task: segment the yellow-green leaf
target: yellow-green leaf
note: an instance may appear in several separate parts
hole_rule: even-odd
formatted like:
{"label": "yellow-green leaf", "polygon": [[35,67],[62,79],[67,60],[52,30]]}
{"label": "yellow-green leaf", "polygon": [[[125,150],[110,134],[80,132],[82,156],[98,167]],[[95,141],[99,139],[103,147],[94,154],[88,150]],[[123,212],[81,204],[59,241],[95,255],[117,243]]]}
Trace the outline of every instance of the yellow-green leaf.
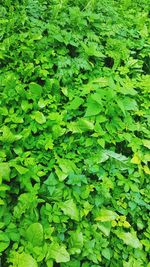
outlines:
{"label": "yellow-green leaf", "polygon": [[95,218],[96,221],[100,221],[103,222],[115,220],[117,217],[118,216],[116,212],[109,210],[105,209],[101,209],[101,211],[99,213],[98,217]]}

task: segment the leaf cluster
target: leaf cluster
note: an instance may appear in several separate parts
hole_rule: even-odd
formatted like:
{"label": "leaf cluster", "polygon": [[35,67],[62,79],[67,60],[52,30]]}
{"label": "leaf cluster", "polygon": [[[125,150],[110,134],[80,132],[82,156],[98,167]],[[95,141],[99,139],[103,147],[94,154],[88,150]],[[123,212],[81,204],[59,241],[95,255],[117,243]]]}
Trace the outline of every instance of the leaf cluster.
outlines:
{"label": "leaf cluster", "polygon": [[3,267],[94,267],[98,266],[123,267],[149,267],[150,233],[150,223],[149,219],[150,205],[149,165],[150,133],[149,128],[150,116],[149,107],[150,67],[149,63],[150,47],[150,26],[148,1],[144,0],[96,0],[60,0],[2,0],[0,10],[1,38],[0,58],[1,62],[0,79],[0,239],[0,254]]}

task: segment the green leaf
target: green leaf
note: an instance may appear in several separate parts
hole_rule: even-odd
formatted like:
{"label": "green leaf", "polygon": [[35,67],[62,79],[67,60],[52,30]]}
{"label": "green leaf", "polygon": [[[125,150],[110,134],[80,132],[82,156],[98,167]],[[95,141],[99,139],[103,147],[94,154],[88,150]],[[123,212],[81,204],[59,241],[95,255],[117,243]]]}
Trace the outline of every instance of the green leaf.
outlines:
{"label": "green leaf", "polygon": [[36,83],[33,82],[29,84],[29,94],[31,99],[38,98],[40,98],[42,91],[42,87]]}
{"label": "green leaf", "polygon": [[18,172],[22,175],[28,172],[28,169],[20,165],[16,164],[14,166]]}
{"label": "green leaf", "polygon": [[136,101],[133,99],[126,97],[127,98],[123,99],[122,100],[125,110],[128,110],[131,111],[129,110],[136,111],[138,110],[138,106]]}
{"label": "green leaf", "polygon": [[120,231],[116,232],[117,236],[122,239],[125,244],[130,246],[134,248],[138,248],[142,249],[142,245],[136,235],[132,233],[128,232],[118,232]]}
{"label": "green leaf", "polygon": [[3,132],[3,134],[1,138],[2,142],[5,142],[12,143],[16,140],[16,136],[13,134],[9,128],[10,127],[4,126],[2,130]]}
{"label": "green leaf", "polygon": [[1,162],[3,163],[0,163],[0,177],[5,180],[8,181],[10,181],[10,170],[9,163],[5,162]]}
{"label": "green leaf", "polygon": [[70,173],[69,178],[67,182],[67,184],[69,184],[81,186],[82,182],[84,184],[87,184],[87,177],[86,179],[85,175],[81,175],[71,174]]}
{"label": "green leaf", "polygon": [[101,78],[97,78],[92,81],[94,83],[98,83],[99,84],[101,88],[106,87],[109,85],[109,81],[108,77],[99,77]]}
{"label": "green leaf", "polygon": [[105,209],[101,209],[99,213],[98,212],[98,216],[94,219],[97,221],[105,222],[115,220],[117,217],[117,213],[113,211]]}
{"label": "green leaf", "polygon": [[70,234],[69,242],[70,246],[70,248],[69,252],[72,254],[77,254],[81,253],[81,250],[83,246],[83,236],[82,232],[76,231],[72,231],[68,234]]}
{"label": "green leaf", "polygon": [[47,267],[53,267],[53,260],[48,260],[47,262],[46,260]]}
{"label": "green leaf", "polygon": [[70,256],[65,247],[65,246],[57,244],[59,243],[54,242],[48,247],[48,253],[46,258],[48,259],[52,258],[58,263],[64,262],[68,262],[70,260]]}
{"label": "green leaf", "polygon": [[110,250],[109,248],[106,248],[102,250],[102,255],[108,260],[110,260],[111,255]]}
{"label": "green leaf", "polygon": [[69,175],[60,170],[60,167],[59,169],[56,165],[55,168],[55,170],[57,175],[59,179],[59,181],[64,181],[67,177]]}
{"label": "green leaf", "polygon": [[80,130],[81,128],[81,131],[86,132],[84,131],[89,131],[94,129],[94,125],[93,122],[90,121],[84,118],[80,118],[82,119],[79,119],[77,123],[77,128],[78,126]]}
{"label": "green leaf", "polygon": [[73,161],[67,159],[63,159],[59,158],[57,159],[60,169],[61,167],[62,172],[68,176],[70,173],[76,172],[76,166]]}
{"label": "green leaf", "polygon": [[101,112],[101,108],[100,104],[99,104],[95,101],[91,99],[90,99],[87,104],[87,109],[85,115],[85,117],[88,117],[96,115],[100,113]]}
{"label": "green leaf", "polygon": [[60,208],[61,208],[65,215],[67,215],[72,219],[78,221],[79,221],[79,212],[76,205],[73,200],[74,199],[70,199],[66,201],[65,202],[60,204]]}
{"label": "green leaf", "polygon": [[109,157],[105,150],[101,150],[99,153],[99,163],[102,163],[108,160],[109,158]]}
{"label": "green leaf", "polygon": [[10,241],[8,236],[7,235],[7,234],[2,231],[0,231],[0,253],[4,251],[9,245]]}
{"label": "green leaf", "polygon": [[126,116],[126,112],[122,99],[116,99],[116,102],[118,106],[121,110],[123,112],[124,116]]}
{"label": "green leaf", "polygon": [[105,152],[108,156],[113,158],[119,161],[126,161],[127,159],[124,155],[113,152],[115,151],[105,150]]}
{"label": "green leaf", "polygon": [[74,110],[78,109],[80,106],[84,101],[83,99],[77,96],[70,102],[69,109],[73,109]]}
{"label": "green leaf", "polygon": [[110,235],[111,225],[111,220],[110,222],[108,221],[104,222],[98,222],[97,225],[98,229],[100,229],[104,235],[109,236]]}
{"label": "green leaf", "polygon": [[20,253],[16,253],[15,261],[16,265],[14,266],[21,267],[29,267],[27,266],[34,267],[38,267],[38,266],[35,260],[32,256],[28,254],[23,252],[24,253],[18,254]]}
{"label": "green leaf", "polygon": [[48,140],[46,140],[45,148],[46,150],[51,149],[49,150],[53,149],[54,146],[53,141],[53,140],[50,136]]}
{"label": "green leaf", "polygon": [[43,240],[43,228],[41,224],[39,223],[34,223],[30,225],[26,231],[26,236],[27,240],[33,244],[35,246],[40,246]]}
{"label": "green leaf", "polygon": [[145,140],[147,139],[143,140],[141,141],[143,141],[143,145],[149,149],[150,149],[150,140]]}
{"label": "green leaf", "polygon": [[44,184],[46,184],[48,186],[54,186],[59,183],[58,182],[56,179],[54,174],[52,172],[44,182]]}
{"label": "green leaf", "polygon": [[46,119],[43,113],[39,111],[37,111],[33,114],[35,115],[32,115],[32,118],[35,119],[36,122],[40,124],[44,124],[46,121]]}

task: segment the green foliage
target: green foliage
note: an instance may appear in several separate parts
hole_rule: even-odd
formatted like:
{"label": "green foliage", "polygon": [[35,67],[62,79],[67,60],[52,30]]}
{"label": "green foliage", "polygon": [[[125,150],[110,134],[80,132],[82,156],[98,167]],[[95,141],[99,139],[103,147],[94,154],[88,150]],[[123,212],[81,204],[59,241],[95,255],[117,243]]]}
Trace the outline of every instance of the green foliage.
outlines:
{"label": "green foliage", "polygon": [[3,267],[94,267],[98,266],[123,267],[149,267],[150,235],[150,222],[149,218],[150,206],[149,164],[150,158],[150,132],[148,127],[150,120],[150,103],[149,99],[150,77],[150,36],[149,3],[145,0],[96,0],[60,0],[2,0],[0,7],[0,37],[1,41],[0,56],[1,63],[0,76],[0,219],[0,255]]}

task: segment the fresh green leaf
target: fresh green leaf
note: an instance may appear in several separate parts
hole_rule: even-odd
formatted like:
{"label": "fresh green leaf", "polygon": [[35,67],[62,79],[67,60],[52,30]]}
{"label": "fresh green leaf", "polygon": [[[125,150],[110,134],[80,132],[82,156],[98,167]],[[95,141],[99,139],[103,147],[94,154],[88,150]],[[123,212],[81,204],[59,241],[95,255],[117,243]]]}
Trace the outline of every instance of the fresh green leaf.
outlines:
{"label": "fresh green leaf", "polygon": [[70,259],[69,253],[67,251],[65,247],[66,246],[61,246],[57,243],[53,242],[48,248],[48,250],[47,259],[53,258],[51,259],[53,259],[58,263],[64,262],[68,262]]}
{"label": "fresh green leaf", "polygon": [[26,236],[27,240],[33,244],[35,246],[40,246],[43,240],[43,228],[41,224],[39,223],[35,223],[31,224],[27,229],[26,232]]}
{"label": "fresh green leaf", "polygon": [[98,212],[98,216],[94,219],[97,221],[105,222],[115,220],[117,217],[117,213],[113,211],[105,209],[101,209],[99,213]]}
{"label": "fresh green leaf", "polygon": [[61,208],[65,215],[69,216],[72,220],[79,221],[79,212],[75,203],[73,200],[74,199],[70,199],[66,201],[60,205]]}
{"label": "fresh green leaf", "polygon": [[8,181],[10,181],[10,168],[9,163],[5,162],[1,162],[3,163],[0,163],[0,177],[5,180]]}
{"label": "fresh green leaf", "polygon": [[142,245],[136,235],[132,233],[128,232],[124,233],[126,232],[118,232],[116,233],[118,237],[122,239],[125,244],[130,246],[134,248],[138,248],[142,249]]}
{"label": "fresh green leaf", "polygon": [[46,121],[46,119],[43,113],[39,111],[37,111],[33,114],[35,115],[32,115],[32,118],[35,119],[36,122],[40,124],[44,124]]}

